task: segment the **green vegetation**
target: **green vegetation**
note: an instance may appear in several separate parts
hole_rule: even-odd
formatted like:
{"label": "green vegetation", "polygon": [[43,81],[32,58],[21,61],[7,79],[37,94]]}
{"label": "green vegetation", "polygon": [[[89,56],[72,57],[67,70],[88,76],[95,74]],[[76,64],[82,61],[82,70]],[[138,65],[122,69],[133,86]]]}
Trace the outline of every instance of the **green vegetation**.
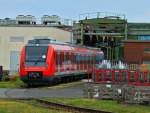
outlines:
{"label": "green vegetation", "polygon": [[[0,88],[18,88],[27,87],[27,84],[25,84],[21,81],[19,77],[17,76],[18,77],[11,78],[8,80],[7,81],[5,80],[0,81]],[[72,87],[78,85],[79,85],[83,82],[79,81],[75,81],[75,82],[66,83],[56,84],[58,85],[46,86],[38,86],[41,88],[46,88],[55,89],[59,89],[63,88]]]}
{"label": "green vegetation", "polygon": [[40,106],[35,106],[26,102],[23,102],[25,103],[9,100],[0,100],[0,113],[66,113],[68,112],[57,111],[46,108],[38,107]]}
{"label": "green vegetation", "polygon": [[132,105],[120,104],[115,101],[107,100],[103,100],[87,99],[46,99],[46,100],[54,102],[60,102],[65,104],[77,106],[89,108],[98,109],[105,111],[109,111],[117,113],[150,113],[150,107],[148,106],[136,105]]}
{"label": "green vegetation", "polygon": [[0,81],[0,88],[20,88],[25,86],[25,85],[19,78],[18,76],[16,79],[12,80],[4,81]]}

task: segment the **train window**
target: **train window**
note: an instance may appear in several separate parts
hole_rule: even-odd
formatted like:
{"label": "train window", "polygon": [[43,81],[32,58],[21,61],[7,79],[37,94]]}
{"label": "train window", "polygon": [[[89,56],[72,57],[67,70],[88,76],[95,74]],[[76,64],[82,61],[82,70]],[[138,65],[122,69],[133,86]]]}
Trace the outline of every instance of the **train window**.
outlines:
{"label": "train window", "polygon": [[63,57],[63,62],[67,61],[66,60],[66,52],[62,52],[64,56]]}
{"label": "train window", "polygon": [[87,64],[87,55],[84,55],[84,63]]}
{"label": "train window", "polygon": [[74,53],[71,53],[71,61],[74,65]]}
{"label": "train window", "polygon": [[89,62],[90,62],[89,56],[90,57],[88,54],[87,59],[87,63],[90,64]]}
{"label": "train window", "polygon": [[75,59],[77,64],[78,63],[80,62],[80,54],[77,53]]}
{"label": "train window", "polygon": [[86,55],[84,53],[83,60],[84,60],[83,62],[85,65],[86,61]]}
{"label": "train window", "polygon": [[90,55],[88,59],[89,63],[90,65],[91,63],[91,57]]}
{"label": "train window", "polygon": [[79,60],[82,65],[82,61],[83,57],[81,53],[79,59]]}
{"label": "train window", "polygon": [[93,55],[91,55],[90,58],[90,64],[93,64],[93,58],[92,60]]}
{"label": "train window", "polygon": [[96,55],[96,63],[99,63],[101,60],[101,56],[100,55]]}
{"label": "train window", "polygon": [[68,52],[67,55],[67,61],[70,61],[70,52]]}
{"label": "train window", "polygon": [[[28,62],[45,62],[46,60],[46,59],[48,48],[47,46],[26,46],[25,49],[25,54],[26,52],[25,57],[25,61]],[[45,55],[45,58],[41,57]]]}
{"label": "train window", "polygon": [[90,56],[88,56],[88,64],[90,64]]}
{"label": "train window", "polygon": [[91,56],[89,56],[89,64],[91,64]]}
{"label": "train window", "polygon": [[77,56],[78,54],[76,52],[75,57],[75,63],[77,63]]}
{"label": "train window", "polygon": [[64,52],[61,52],[61,56],[60,54],[61,58],[60,65],[61,63],[61,66],[64,61]]}
{"label": "train window", "polygon": [[56,52],[56,65],[57,65],[61,64],[60,60],[61,62],[60,57],[60,53],[58,52]]}
{"label": "train window", "polygon": [[78,54],[78,62],[80,65],[81,61],[81,56],[82,55]]}
{"label": "train window", "polygon": [[81,58],[81,64],[84,64],[84,55],[82,53]]}
{"label": "train window", "polygon": [[66,59],[66,53],[64,52],[62,52],[62,63],[64,63]]}
{"label": "train window", "polygon": [[70,52],[69,53],[70,58],[69,58],[71,65],[73,62],[73,54],[74,53]]}
{"label": "train window", "polygon": [[56,66],[58,64],[57,61],[57,52],[55,52],[55,58]]}
{"label": "train window", "polygon": [[83,55],[81,53],[80,58],[80,62],[82,65],[83,61],[82,63],[83,59]]}
{"label": "train window", "polygon": [[64,52],[64,63],[66,64],[68,60],[68,52]]}
{"label": "train window", "polygon": [[91,59],[91,64],[93,64],[94,63],[94,59],[92,54]]}
{"label": "train window", "polygon": [[87,64],[87,55],[85,55],[84,60],[85,58],[85,62],[83,63]]}
{"label": "train window", "polygon": [[87,56],[87,62],[89,65],[89,56]]}
{"label": "train window", "polygon": [[67,64],[70,64],[71,62],[71,56],[69,51],[67,54]]}

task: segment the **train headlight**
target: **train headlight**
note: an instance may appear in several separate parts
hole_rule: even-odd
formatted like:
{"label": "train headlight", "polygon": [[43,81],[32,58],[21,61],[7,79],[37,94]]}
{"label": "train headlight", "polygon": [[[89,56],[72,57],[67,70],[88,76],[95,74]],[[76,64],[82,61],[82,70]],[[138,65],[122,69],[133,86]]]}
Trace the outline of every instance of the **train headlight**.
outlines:
{"label": "train headlight", "polygon": [[46,57],[46,55],[42,55],[42,58],[45,59]]}

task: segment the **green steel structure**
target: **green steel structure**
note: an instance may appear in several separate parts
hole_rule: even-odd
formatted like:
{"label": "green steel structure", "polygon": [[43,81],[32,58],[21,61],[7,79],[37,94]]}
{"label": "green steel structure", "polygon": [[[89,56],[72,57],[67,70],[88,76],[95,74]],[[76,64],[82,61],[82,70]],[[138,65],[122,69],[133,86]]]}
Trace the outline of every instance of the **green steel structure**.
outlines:
{"label": "green steel structure", "polygon": [[[100,48],[104,51],[105,57],[105,59],[112,60],[117,60],[122,59],[123,55],[122,47],[121,40],[125,40],[127,39],[128,31],[128,25],[124,15],[121,15],[109,13],[101,13],[100,12],[96,13],[86,14],[80,15],[80,18],[79,22],[74,24],[73,28],[73,40],[76,44],[84,46],[88,46]],[[81,18],[82,15],[83,18]],[[92,16],[94,15],[95,17]]]}

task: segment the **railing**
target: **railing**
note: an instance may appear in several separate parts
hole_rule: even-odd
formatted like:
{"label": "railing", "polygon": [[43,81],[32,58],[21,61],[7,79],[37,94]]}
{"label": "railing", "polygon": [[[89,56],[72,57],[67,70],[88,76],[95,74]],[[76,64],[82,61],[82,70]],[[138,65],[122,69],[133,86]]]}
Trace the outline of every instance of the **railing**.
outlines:
{"label": "railing", "polygon": [[92,13],[88,13],[80,14],[79,16],[79,20],[87,19],[96,18],[104,18],[117,19],[125,19],[125,15],[124,14],[120,14],[108,12],[96,12]]}
{"label": "railing", "polygon": [[145,71],[133,70],[122,70],[106,69],[96,69],[95,72],[95,76],[94,74],[95,78],[94,76],[95,80],[93,80],[97,83],[104,83],[119,84],[126,84],[130,85],[143,86],[150,86],[150,70]]}

